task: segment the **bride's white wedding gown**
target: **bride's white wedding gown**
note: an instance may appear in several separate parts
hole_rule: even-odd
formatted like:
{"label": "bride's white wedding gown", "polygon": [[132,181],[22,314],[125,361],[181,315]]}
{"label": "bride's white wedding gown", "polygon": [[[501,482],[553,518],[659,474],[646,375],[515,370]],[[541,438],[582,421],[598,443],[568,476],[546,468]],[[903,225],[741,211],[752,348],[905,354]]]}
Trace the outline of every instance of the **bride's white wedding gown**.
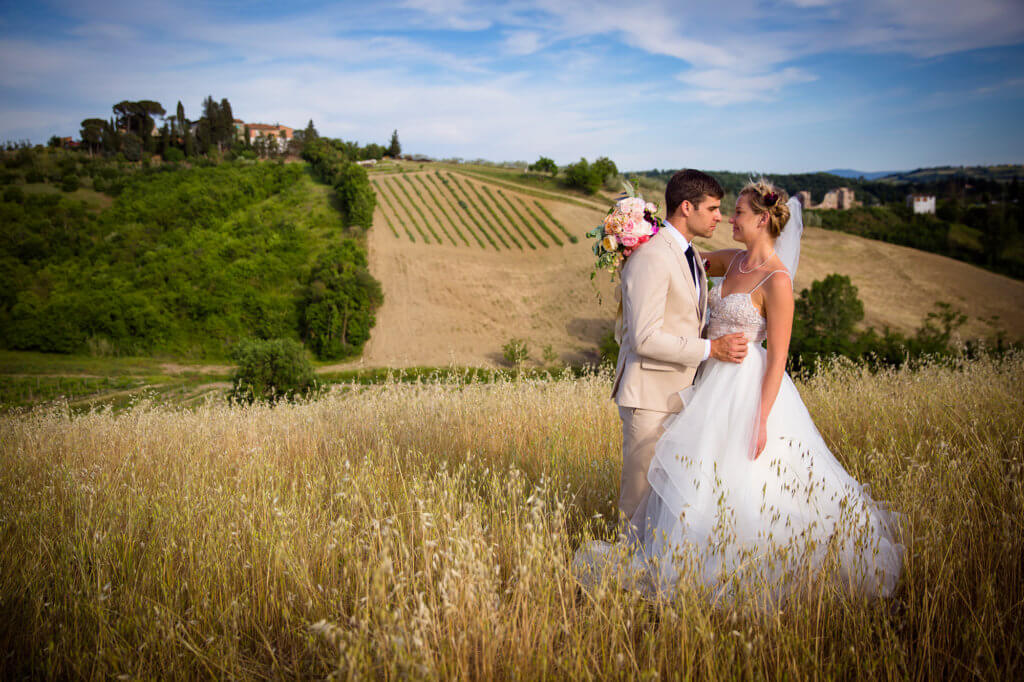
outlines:
{"label": "bride's white wedding gown", "polygon": [[[767,445],[758,458],[753,459],[761,388],[766,366],[766,323],[747,292],[723,296],[721,283],[709,293],[709,339],[741,331],[749,341],[747,357],[740,364],[708,360],[702,366],[695,384],[683,392],[685,409],[668,420],[648,472],[651,494],[632,521],[641,537],[630,549],[632,564],[643,572],[645,589],[664,595],[672,592],[680,578],[710,587],[712,598],[733,595],[739,589],[754,590],[765,597],[781,597],[826,574],[843,590],[874,597],[892,593],[902,569],[903,547],[897,542],[894,516],[872,499],[867,490],[845,471],[820,436],[789,375],[785,374],[767,423]],[[595,544],[577,556],[577,567],[597,568],[607,562],[609,546]]]}

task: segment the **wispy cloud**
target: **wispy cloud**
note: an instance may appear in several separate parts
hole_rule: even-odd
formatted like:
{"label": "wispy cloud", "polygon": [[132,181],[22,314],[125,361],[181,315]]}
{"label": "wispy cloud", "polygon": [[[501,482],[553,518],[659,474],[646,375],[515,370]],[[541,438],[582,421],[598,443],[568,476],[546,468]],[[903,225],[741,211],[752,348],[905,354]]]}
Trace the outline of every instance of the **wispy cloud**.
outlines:
{"label": "wispy cloud", "polygon": [[747,72],[722,69],[697,70],[679,74],[677,79],[687,86],[672,95],[676,101],[696,101],[710,106],[721,107],[747,102],[765,102],[775,100],[792,86],[817,80],[815,75],[800,68],[788,67],[776,71],[764,72]]}

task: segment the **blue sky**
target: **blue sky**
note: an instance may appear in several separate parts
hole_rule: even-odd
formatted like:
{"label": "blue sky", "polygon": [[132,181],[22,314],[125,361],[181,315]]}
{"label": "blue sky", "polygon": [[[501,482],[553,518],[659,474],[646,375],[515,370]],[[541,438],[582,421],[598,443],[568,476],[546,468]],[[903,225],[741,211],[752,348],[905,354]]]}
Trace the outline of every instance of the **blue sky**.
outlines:
{"label": "blue sky", "polygon": [[350,3],[245,1],[190,3],[96,1],[17,3],[3,1],[0,16],[0,138],[44,141],[52,134],[77,135],[82,118],[111,116],[111,105],[123,99],[155,99],[171,112],[181,99],[190,118],[198,117],[203,97],[228,98],[239,119],[303,127],[311,118],[323,135],[383,144],[397,127],[405,150],[436,156],[531,161],[544,154],[561,163],[607,154],[623,169],[695,167],[741,171],[794,172],[842,167],[871,171],[935,165],[1024,162],[1024,5],[1020,0],[804,0],[687,2],[578,0],[477,3],[460,0],[405,0]]}

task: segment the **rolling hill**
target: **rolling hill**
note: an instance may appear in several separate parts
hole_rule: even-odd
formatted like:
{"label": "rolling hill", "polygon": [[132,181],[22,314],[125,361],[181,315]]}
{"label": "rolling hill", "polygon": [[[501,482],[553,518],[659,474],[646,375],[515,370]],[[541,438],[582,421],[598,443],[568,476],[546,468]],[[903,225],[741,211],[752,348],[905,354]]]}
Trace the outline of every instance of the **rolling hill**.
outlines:
{"label": "rolling hill", "polygon": [[[587,202],[574,195],[516,185],[517,171],[478,173],[471,167],[436,164],[406,164],[400,172],[371,173],[379,204],[368,240],[371,273],[382,283],[386,299],[362,359],[342,366],[496,365],[502,362],[502,346],[513,337],[526,339],[533,358],[540,359],[543,346],[550,345],[563,361],[594,359],[600,335],[610,327],[615,311],[614,288],[604,272],[591,282],[592,253],[583,234],[600,221],[608,207],[599,197]],[[833,272],[849,275],[858,289],[866,311],[865,324],[911,332],[919,326],[937,301],[949,301],[969,315],[964,335],[988,337],[1001,328],[1012,338],[1024,338],[1024,283],[937,255],[808,226],[805,231],[801,265],[795,282],[798,290]],[[726,222],[701,248],[734,248]],[[568,235],[579,235],[575,244]]]}

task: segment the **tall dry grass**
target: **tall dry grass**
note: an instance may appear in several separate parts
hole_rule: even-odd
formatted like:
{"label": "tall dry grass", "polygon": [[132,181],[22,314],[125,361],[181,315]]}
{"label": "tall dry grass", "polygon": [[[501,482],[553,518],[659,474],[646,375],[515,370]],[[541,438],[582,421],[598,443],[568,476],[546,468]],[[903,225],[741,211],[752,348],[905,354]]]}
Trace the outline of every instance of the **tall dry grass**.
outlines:
{"label": "tall dry grass", "polygon": [[685,589],[674,602],[652,603],[610,582],[582,592],[569,570],[575,548],[594,535],[609,537],[618,477],[619,425],[605,378],[486,384],[387,385],[339,392],[312,404],[244,408],[215,403],[189,410],[142,404],[122,413],[69,414],[58,408],[0,418],[0,676],[58,678],[336,677],[499,678],[1011,678],[1024,674],[1024,444],[1024,356],[875,374],[839,365],[799,386],[819,428],[848,471],[906,515],[906,570],[894,598],[870,603],[841,599],[822,589],[775,612],[710,607]]}

